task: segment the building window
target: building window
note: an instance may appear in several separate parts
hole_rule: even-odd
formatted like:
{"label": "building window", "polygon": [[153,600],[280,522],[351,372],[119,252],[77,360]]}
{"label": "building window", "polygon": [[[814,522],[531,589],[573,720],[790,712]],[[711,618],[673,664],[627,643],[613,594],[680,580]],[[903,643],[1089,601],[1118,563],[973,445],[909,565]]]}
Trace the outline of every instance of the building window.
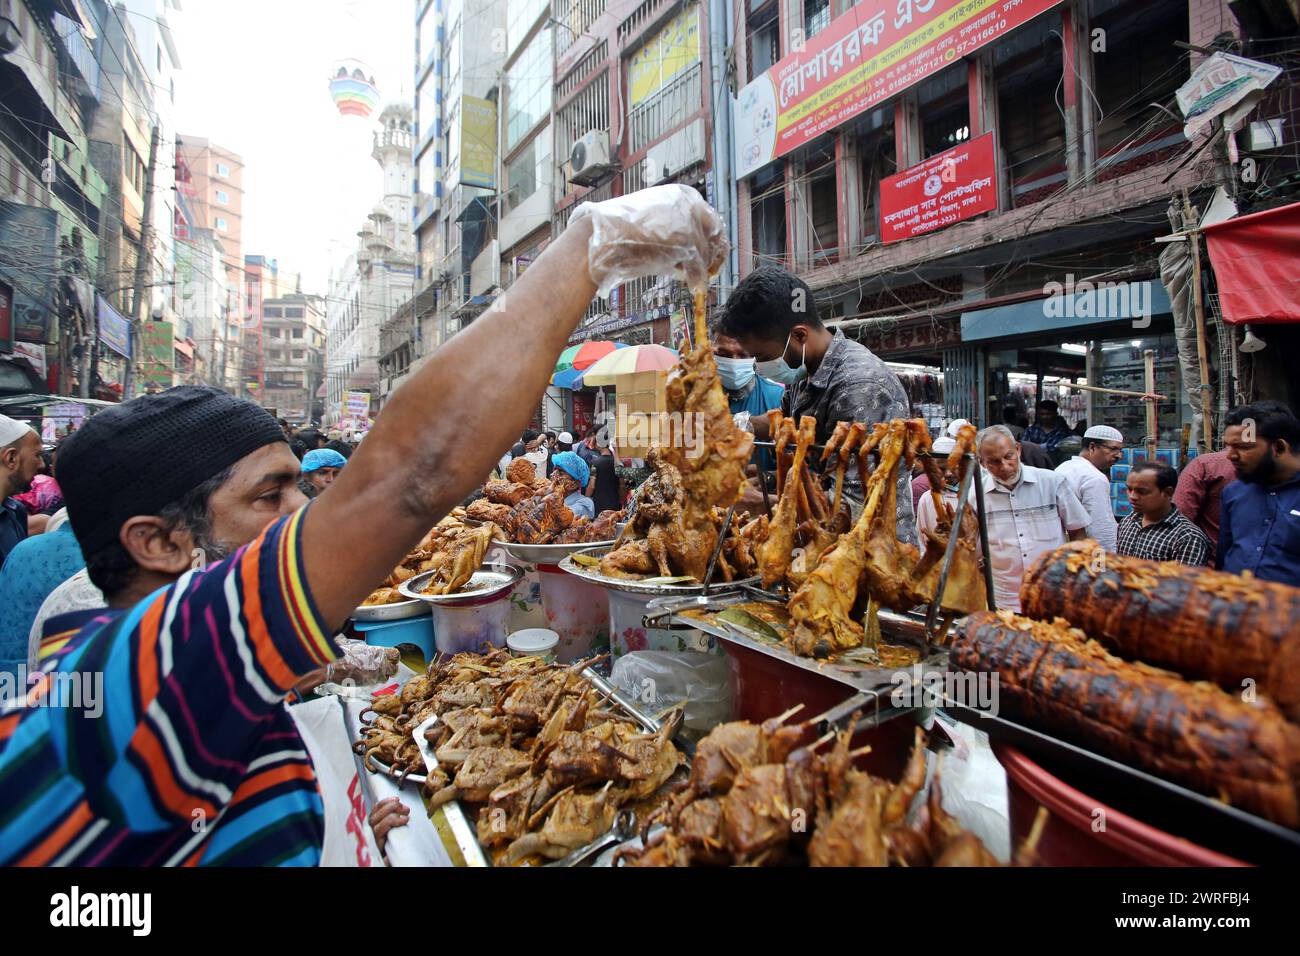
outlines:
{"label": "building window", "polygon": [[292,356],[294,360],[302,360],[305,356],[305,350],[300,349],[296,349],[292,351]]}
{"label": "building window", "polygon": [[780,58],[779,49],[779,3],[773,1],[762,9],[748,16],[746,25],[748,49],[748,80],[751,81],[764,73]]}
{"label": "building window", "polygon": [[942,71],[920,85],[918,92],[919,113],[922,119],[922,139],[925,158],[938,154],[970,138],[969,99],[967,85],[967,66],[964,61]]}
{"label": "building window", "polygon": [[230,170],[229,166],[220,162],[215,163],[216,169],[216,174],[218,177],[227,178],[230,174]]}
{"label": "building window", "polygon": [[831,7],[830,0],[804,0],[804,20],[805,40],[813,37],[830,23],[831,13]]}
{"label": "building window", "polygon": [[229,202],[229,195],[224,190],[215,190],[216,202],[221,205],[227,205]]}
{"label": "building window", "polygon": [[861,241],[865,247],[879,241],[879,201],[881,180],[897,172],[893,103],[871,110],[853,133],[857,136],[857,150],[861,165],[861,192],[863,203],[863,216],[861,226]]}
{"label": "building window", "polygon": [[837,260],[839,254],[838,241],[838,205],[835,146],[832,140],[815,153],[808,157],[806,169],[807,191],[810,220],[809,253],[811,262],[815,265]]}
{"label": "building window", "polygon": [[303,339],[303,329],[299,328],[294,328],[292,331],[292,339]]}
{"label": "building window", "polygon": [[1000,134],[1000,149],[1010,182],[1010,206],[1017,207],[1029,205],[1057,192],[1067,181],[1064,117],[1058,104],[1064,68],[1060,35],[1062,28],[1060,12],[1043,15],[997,44],[993,53]]}
{"label": "building window", "polygon": [[227,231],[228,227],[227,220],[221,217],[216,217],[215,221],[216,229],[221,232]]}
{"label": "building window", "polygon": [[507,169],[507,182],[506,211],[508,212],[521,204],[540,188],[547,184],[551,158],[549,129],[543,129],[539,135],[534,137],[510,163]]}
{"label": "building window", "polygon": [[786,209],[784,189],[784,171],[782,163],[773,163],[756,173],[752,181],[751,194],[751,209],[752,241],[757,267],[772,265],[788,265],[786,254]]}
{"label": "building window", "polygon": [[510,150],[550,112],[553,75],[551,56],[551,31],[545,30],[538,32],[517,59],[507,70],[507,111],[506,150]]}

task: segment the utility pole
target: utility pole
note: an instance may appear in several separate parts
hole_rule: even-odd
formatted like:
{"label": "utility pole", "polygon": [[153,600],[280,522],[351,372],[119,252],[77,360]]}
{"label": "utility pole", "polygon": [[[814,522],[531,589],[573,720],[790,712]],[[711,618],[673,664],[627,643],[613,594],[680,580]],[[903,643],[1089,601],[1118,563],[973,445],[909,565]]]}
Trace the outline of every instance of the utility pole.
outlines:
{"label": "utility pole", "polygon": [[156,166],[160,135],[159,127],[155,124],[152,128],[148,162],[145,173],[142,217],[130,316],[128,318],[130,333],[129,337],[131,357],[127,361],[122,400],[129,400],[132,396],[134,381],[134,371],[138,358],[137,323],[145,318],[141,315],[153,240],[153,198]]}

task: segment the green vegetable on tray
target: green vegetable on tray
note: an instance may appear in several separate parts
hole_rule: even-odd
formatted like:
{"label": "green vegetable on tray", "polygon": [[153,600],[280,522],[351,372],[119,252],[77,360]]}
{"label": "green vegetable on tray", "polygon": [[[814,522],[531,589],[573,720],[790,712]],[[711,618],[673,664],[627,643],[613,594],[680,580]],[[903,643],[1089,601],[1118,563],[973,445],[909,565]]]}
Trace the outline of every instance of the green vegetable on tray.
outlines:
{"label": "green vegetable on tray", "polygon": [[732,607],[719,612],[716,616],[718,620],[725,621],[741,628],[759,639],[780,643],[783,639],[781,633],[771,624],[740,608]]}

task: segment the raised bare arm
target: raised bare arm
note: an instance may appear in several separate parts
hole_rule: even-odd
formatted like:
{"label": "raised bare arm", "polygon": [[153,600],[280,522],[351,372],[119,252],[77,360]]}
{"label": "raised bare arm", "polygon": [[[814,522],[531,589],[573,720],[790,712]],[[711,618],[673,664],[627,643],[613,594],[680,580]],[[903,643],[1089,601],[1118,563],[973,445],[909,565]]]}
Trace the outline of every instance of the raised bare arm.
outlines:
{"label": "raised bare arm", "polygon": [[573,223],[491,309],[436,350],[425,365],[389,399],[375,424],[337,479],[312,506],[304,522],[303,546],[307,580],[318,607],[330,625],[337,627],[432,526],[483,481],[506,448],[521,435],[546,388],[558,356],[596,291],[587,269],[591,219],[581,219]]}

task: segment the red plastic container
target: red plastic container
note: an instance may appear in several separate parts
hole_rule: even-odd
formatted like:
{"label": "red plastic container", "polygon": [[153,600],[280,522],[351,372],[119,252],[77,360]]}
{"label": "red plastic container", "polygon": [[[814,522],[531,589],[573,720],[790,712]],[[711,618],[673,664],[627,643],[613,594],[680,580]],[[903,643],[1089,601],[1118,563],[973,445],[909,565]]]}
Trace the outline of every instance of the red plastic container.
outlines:
{"label": "red plastic container", "polygon": [[[726,653],[730,674],[733,719],[757,723],[779,714],[800,703],[805,706],[796,719],[809,718],[824,712],[841,703],[856,693],[854,689],[838,681],[786,663],[723,638],[721,642]],[[896,718],[854,735],[853,745],[857,747],[869,744],[873,750],[855,763],[860,768],[887,779],[896,780],[900,778],[911,752],[916,724],[910,719]]]}
{"label": "red plastic container", "polygon": [[[1244,866],[1248,864],[1155,828],[1082,793],[1049,772],[1013,746],[995,741],[992,748],[1007,773],[1012,846],[1017,849],[1029,834],[1040,805],[1050,812],[1037,847],[1038,862],[1045,866]],[[1095,823],[1104,821],[1104,829],[1094,830]]]}

